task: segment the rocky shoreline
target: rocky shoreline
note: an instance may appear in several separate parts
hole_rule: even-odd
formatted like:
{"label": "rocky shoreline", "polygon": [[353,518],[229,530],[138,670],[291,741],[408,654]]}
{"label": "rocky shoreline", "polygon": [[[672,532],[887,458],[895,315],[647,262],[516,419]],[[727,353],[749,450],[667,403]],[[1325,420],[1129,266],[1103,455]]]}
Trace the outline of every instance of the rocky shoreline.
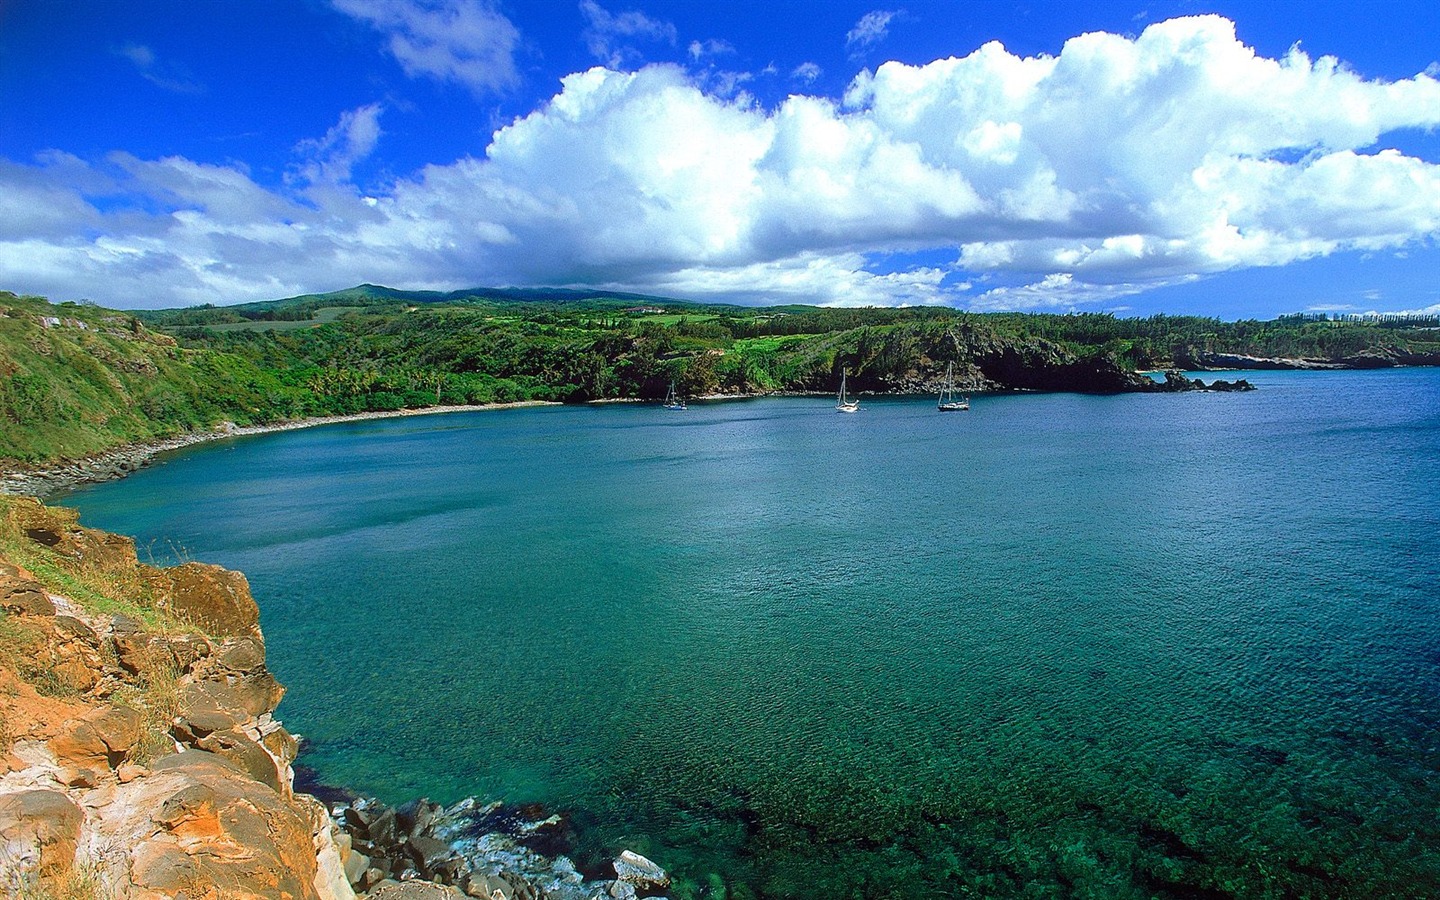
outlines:
{"label": "rocky shoreline", "polygon": [[1417,366],[1423,367],[1440,366],[1440,354],[1410,353],[1392,350],[1376,349],[1336,359],[1299,357],[1263,357],[1243,354],[1211,352],[1195,352],[1183,358],[1177,358],[1176,363],[1194,371],[1231,370],[1362,370]]}
{"label": "rocky shoreline", "polygon": [[[671,882],[663,868],[628,850],[588,878],[565,856],[567,825],[558,814],[469,799],[445,808],[421,799],[395,808],[342,791],[329,791],[324,803],[298,785],[294,765],[301,743],[272,715],[285,690],[267,670],[258,610],[242,574],[198,562],[162,569],[137,562],[133,540],[79,526],[74,512],[15,497],[0,505],[4,539],[20,554],[0,553],[0,887],[15,897],[87,896],[134,900],[186,897],[234,900],[353,900],[357,895],[387,900],[624,900],[661,895]],[[104,585],[120,585],[139,606],[161,615],[159,626],[58,593],[18,560]]]}
{"label": "rocky shoreline", "polygon": [[116,480],[148,465],[159,455],[199,444],[230,438],[296,430],[330,424],[392,418],[495,410],[560,404],[548,401],[521,401],[521,402],[467,406],[444,406],[321,417],[314,417],[260,426],[240,426],[225,421],[211,430],[191,432],[159,440],[129,444],[83,458],[34,467],[20,467],[10,460],[0,460],[0,495],[47,497],[84,485]]}
{"label": "rocky shoreline", "polygon": [[670,884],[669,874],[657,864],[629,850],[623,850],[599,877],[587,878],[569,858],[566,837],[568,826],[562,817],[536,807],[516,807],[498,802],[484,803],[472,796],[446,808],[421,798],[392,808],[372,798],[350,797],[329,805],[344,857],[347,878],[360,896],[387,896],[387,885],[426,882],[454,888],[468,896],[494,900],[622,900],[659,896]]}

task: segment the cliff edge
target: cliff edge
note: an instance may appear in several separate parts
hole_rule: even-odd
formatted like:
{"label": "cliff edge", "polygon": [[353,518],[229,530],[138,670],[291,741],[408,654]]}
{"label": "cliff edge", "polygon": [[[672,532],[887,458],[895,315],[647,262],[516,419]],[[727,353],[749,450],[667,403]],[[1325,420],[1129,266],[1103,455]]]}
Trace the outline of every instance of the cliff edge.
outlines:
{"label": "cliff edge", "polygon": [[396,808],[332,787],[332,808],[294,786],[298,741],[272,716],[285,691],[267,669],[258,608],[243,574],[194,561],[163,569],[138,562],[133,540],[80,526],[73,510],[47,507],[31,497],[0,497],[0,888],[22,900],[355,900],[358,891],[378,900],[622,900],[658,896],[671,882],[663,868],[630,850],[584,874],[563,854],[564,817],[467,799],[446,808],[420,798]]}
{"label": "cliff edge", "polygon": [[343,871],[347,847],[322,803],[292,788],[297,741],[271,715],[284,690],[267,670],[257,608],[243,575],[196,562],[165,569],[140,564],[130,540],[78,526],[73,513],[10,497],[0,505],[0,882],[11,896],[41,898],[282,898],[286,900],[346,900],[356,897]]}

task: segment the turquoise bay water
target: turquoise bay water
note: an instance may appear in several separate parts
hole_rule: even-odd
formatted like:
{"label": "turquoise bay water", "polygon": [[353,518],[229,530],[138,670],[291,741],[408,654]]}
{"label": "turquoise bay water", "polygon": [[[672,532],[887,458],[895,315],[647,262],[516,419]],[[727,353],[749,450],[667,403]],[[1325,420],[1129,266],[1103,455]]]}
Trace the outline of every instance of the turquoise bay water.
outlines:
{"label": "turquoise bay water", "polygon": [[130,534],[159,558],[182,553],[246,571],[261,605],[272,667],[290,690],[279,714],[309,741],[303,758],[325,778],[395,802],[423,794],[444,802],[468,795],[550,804],[570,814],[582,863],[628,845],[680,873],[674,896],[1064,896],[1135,897],[1432,896],[1440,890],[1440,370],[1250,374],[1261,390],[1242,395],[976,397],[970,414],[936,414],[932,400],[866,400],[859,415],[838,417],[826,400],[768,399],[663,411],[653,406],[524,409],[353,423],[205,445],[128,478],[65,497],[91,525]]}

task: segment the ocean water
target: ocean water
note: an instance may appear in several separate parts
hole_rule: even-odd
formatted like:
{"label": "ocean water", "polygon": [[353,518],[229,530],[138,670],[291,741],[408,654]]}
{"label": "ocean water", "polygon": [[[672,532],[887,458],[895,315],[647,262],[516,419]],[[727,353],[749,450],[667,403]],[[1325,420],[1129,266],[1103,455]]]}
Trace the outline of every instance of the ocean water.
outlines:
{"label": "ocean water", "polygon": [[470,794],[566,811],[582,866],[629,846],[676,872],[675,897],[1426,897],[1440,893],[1440,369],[1373,372],[1250,373],[1256,393],[1097,397],[1066,395],[979,396],[970,413],[936,414],[932,399],[865,399],[859,415],[838,416],[828,400],[791,398],[694,405],[683,413],[636,405],[492,411],[335,425],[193,447],[129,478],[69,495],[86,524],[136,536],[143,557],[203,559],[246,571],[261,607],[271,667],[290,690],[278,714],[306,739],[303,759],[325,779],[397,802],[422,794],[445,803]]}

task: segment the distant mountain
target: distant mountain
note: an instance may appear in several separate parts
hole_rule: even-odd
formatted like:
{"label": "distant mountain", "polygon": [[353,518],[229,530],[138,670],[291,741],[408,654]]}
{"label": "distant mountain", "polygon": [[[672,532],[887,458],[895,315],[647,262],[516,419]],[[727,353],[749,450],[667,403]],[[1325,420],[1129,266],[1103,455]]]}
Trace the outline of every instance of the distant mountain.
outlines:
{"label": "distant mountain", "polygon": [[563,304],[582,302],[610,301],[624,305],[653,305],[657,306],[694,305],[691,301],[635,293],[585,289],[547,288],[501,288],[477,287],[446,292],[405,290],[366,283],[354,287],[326,293],[300,295],[287,298],[229,306],[224,308],[241,313],[281,310],[299,306],[314,308],[327,306],[365,305],[389,301],[416,304],[471,302],[513,302]]}

